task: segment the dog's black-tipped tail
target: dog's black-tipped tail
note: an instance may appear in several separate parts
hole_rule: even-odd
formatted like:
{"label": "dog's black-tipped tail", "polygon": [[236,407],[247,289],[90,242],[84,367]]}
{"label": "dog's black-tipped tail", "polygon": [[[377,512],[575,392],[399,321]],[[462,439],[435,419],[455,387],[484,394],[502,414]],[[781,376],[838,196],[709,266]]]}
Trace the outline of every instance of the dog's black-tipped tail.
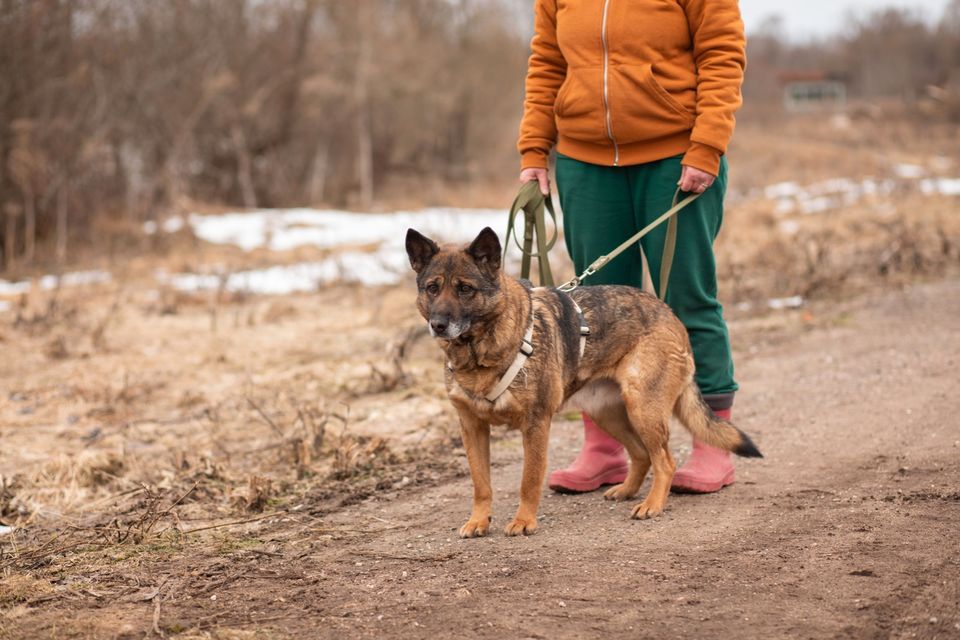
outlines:
{"label": "dog's black-tipped tail", "polygon": [[733,424],[716,416],[705,403],[695,383],[691,380],[675,405],[674,414],[696,439],[708,445],[729,451],[743,457],[759,458],[763,456],[751,439]]}
{"label": "dog's black-tipped tail", "polygon": [[739,456],[751,458],[762,458],[764,457],[749,436],[738,428],[734,427],[741,438],[741,443],[732,452]]}

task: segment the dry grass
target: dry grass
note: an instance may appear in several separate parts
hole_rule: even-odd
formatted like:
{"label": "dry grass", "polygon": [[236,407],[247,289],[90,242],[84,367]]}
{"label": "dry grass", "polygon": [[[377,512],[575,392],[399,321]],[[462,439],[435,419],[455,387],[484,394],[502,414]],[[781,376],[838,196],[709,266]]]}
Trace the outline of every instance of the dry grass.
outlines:
{"label": "dry grass", "polygon": [[[55,317],[40,293],[23,302],[24,311],[2,329],[18,334],[0,368],[7,392],[0,398],[0,422],[5,445],[0,456],[0,522],[18,529],[0,539],[0,569],[28,571],[79,553],[102,559],[111,547],[140,547],[154,551],[220,526],[229,528],[290,511],[322,513],[406,481],[429,482],[433,473],[460,473],[446,461],[423,461],[436,446],[449,450],[453,419],[439,392],[440,381],[431,345],[415,340],[419,332],[406,327],[385,332],[374,316],[371,294],[343,289],[287,300],[227,301],[220,305],[221,316],[243,315],[251,321],[210,324],[207,305],[181,301],[175,314],[151,307],[149,292],[127,285],[56,292],[59,309],[71,309],[69,317]],[[345,298],[358,315],[351,344],[327,331],[338,320],[329,309],[343,310]],[[383,430],[384,407],[396,404],[408,419]],[[54,335],[67,345],[65,354],[53,356],[46,347]],[[97,348],[90,327],[104,327],[99,340],[109,348]],[[412,442],[430,446],[413,452]]]}
{"label": "dry grass", "polygon": [[20,604],[27,604],[54,593],[54,586],[48,581],[36,578],[29,575],[14,574],[0,579],[0,607],[4,608]]}
{"label": "dry grass", "polygon": [[738,226],[747,226],[748,232],[727,231],[718,245],[721,287],[733,302],[758,301],[766,298],[798,295],[808,298],[850,294],[880,283],[898,285],[920,278],[934,278],[957,273],[960,266],[960,220],[957,216],[955,199],[945,197],[929,198],[911,195],[896,200],[894,206],[879,211],[867,203],[848,208],[839,215],[823,215],[798,223],[796,232],[788,236],[779,231],[782,219],[760,206],[744,207],[736,212]]}

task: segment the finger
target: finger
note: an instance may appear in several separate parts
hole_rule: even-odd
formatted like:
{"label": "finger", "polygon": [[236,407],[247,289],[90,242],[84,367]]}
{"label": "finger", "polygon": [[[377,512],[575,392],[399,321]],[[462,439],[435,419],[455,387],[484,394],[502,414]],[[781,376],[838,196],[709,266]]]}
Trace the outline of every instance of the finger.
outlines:
{"label": "finger", "polygon": [[545,171],[538,174],[538,180],[540,185],[540,189],[543,195],[547,196],[550,193],[549,180],[547,173]]}

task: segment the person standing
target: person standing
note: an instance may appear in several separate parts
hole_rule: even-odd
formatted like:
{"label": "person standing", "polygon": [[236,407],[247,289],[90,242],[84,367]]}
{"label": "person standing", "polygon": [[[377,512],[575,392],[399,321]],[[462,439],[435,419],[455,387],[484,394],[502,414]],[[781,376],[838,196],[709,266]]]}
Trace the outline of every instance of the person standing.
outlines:
{"label": "person standing", "polygon": [[[696,363],[696,381],[708,405],[719,417],[730,419],[736,389],[728,330],[718,301],[714,241],[721,227],[727,178],[726,150],[733,133],[746,60],[744,29],[737,0],[535,0],[535,29],[526,79],[526,94],[518,144],[522,160],[520,182],[538,181],[543,194],[549,194],[548,157],[556,146],[556,180],[561,204],[566,245],[577,273],[670,208],[676,189],[703,194],[679,214],[676,254],[665,301],[688,329]],[[584,492],[624,481],[628,466],[622,446],[584,414],[584,446],[569,468],[552,472],[547,483],[558,492]],[[734,482],[734,468],[728,453],[694,441],[691,457],[674,475],[673,490],[712,493]],[[625,252],[592,277],[589,284],[643,285],[643,261],[639,250]],[[654,283],[658,283],[666,224],[640,240]]]}

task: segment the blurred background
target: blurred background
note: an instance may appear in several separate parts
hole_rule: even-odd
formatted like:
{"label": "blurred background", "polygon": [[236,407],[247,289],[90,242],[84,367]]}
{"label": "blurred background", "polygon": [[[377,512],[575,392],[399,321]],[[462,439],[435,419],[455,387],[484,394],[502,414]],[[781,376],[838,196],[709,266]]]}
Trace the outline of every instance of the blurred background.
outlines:
{"label": "blurred background", "polygon": [[[365,211],[427,205],[506,206],[516,173],[515,136],[522,106],[524,73],[532,25],[531,2],[524,0],[47,0],[5,0],[0,3],[0,214],[0,267],[10,274],[65,260],[68,253],[157,220],[212,205],[234,208],[325,206]],[[871,123],[863,144],[882,143],[888,122],[922,127],[960,122],[960,4],[959,0],[770,2],[747,0],[741,3],[751,41],[742,128],[782,132],[783,122],[811,116],[824,128],[836,114]]]}

